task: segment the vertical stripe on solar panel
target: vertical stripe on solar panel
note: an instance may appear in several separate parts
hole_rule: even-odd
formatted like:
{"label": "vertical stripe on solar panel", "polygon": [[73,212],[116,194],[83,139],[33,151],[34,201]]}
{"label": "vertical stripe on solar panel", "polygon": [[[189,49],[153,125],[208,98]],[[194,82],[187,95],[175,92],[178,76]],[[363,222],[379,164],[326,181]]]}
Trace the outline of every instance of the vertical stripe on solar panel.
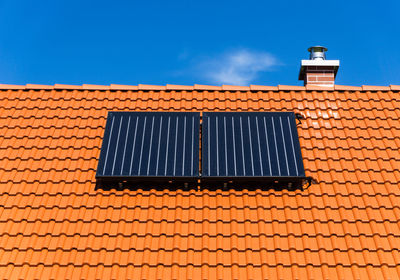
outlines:
{"label": "vertical stripe on solar panel", "polygon": [[203,168],[202,175],[204,177],[292,177],[304,176],[304,170],[297,131],[295,115],[291,112],[208,112],[203,114],[202,151]]}
{"label": "vertical stripe on solar panel", "polygon": [[200,114],[188,112],[110,112],[108,115],[96,177],[128,177],[137,176],[141,177],[152,176],[177,177],[183,176],[188,177],[199,177],[199,138]]}

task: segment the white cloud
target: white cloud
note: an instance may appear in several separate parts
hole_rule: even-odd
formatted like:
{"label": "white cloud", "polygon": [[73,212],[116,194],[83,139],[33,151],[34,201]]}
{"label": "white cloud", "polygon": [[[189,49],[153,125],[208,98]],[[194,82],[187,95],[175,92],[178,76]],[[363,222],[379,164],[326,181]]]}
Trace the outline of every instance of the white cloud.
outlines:
{"label": "white cloud", "polygon": [[200,66],[201,70],[204,74],[205,78],[211,82],[217,84],[243,85],[247,85],[255,79],[260,72],[273,70],[271,69],[278,64],[277,59],[271,54],[264,52],[260,52],[241,49],[225,53],[221,56],[216,58],[206,59]]}

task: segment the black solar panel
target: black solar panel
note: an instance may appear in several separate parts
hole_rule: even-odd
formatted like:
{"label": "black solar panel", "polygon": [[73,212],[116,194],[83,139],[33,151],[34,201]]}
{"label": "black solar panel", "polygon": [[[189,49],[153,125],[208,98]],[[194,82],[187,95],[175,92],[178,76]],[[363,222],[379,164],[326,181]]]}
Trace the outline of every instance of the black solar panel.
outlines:
{"label": "black solar panel", "polygon": [[297,186],[301,185],[305,175],[299,141],[297,132],[295,114],[291,112],[238,112],[232,113],[226,112],[210,113],[203,113],[202,134],[202,182],[211,182],[228,181],[245,183],[268,184],[275,181],[291,183]]}
{"label": "black solar panel", "polygon": [[191,112],[109,112],[106,125],[96,176],[98,186],[126,183],[155,183],[177,182],[196,183],[199,175],[199,134],[200,114]]}

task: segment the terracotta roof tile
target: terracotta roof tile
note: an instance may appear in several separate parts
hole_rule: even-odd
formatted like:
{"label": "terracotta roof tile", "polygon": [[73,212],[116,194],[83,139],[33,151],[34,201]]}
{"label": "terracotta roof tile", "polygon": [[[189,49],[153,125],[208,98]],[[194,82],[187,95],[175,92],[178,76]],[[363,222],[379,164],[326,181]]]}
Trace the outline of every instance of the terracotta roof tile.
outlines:
{"label": "terracotta roof tile", "polygon": [[165,90],[166,88],[166,86],[151,85],[147,85],[139,84],[138,87],[139,90]]}
{"label": "terracotta roof tile", "polygon": [[138,86],[124,85],[111,84],[110,87],[111,90],[138,90]]}
{"label": "terracotta roof tile", "polygon": [[[278,85],[278,90],[281,91],[298,91],[305,90],[305,87],[303,86],[298,86],[282,85]],[[282,99],[282,101],[284,100],[286,99]]]}
{"label": "terracotta roof tile", "polygon": [[195,84],[193,87],[194,90],[219,90],[222,88],[218,86],[202,85],[201,85]]}
{"label": "terracotta roof tile", "polygon": [[15,89],[13,90],[21,89],[25,89],[25,86],[23,85],[12,85],[4,84],[0,84],[0,89]]}
{"label": "terracotta roof tile", "polygon": [[352,86],[336,85],[334,86],[335,90],[340,91],[355,91],[362,90],[362,87]]}
{"label": "terracotta roof tile", "polygon": [[166,87],[167,90],[188,90],[192,91],[193,90],[193,86],[176,85],[173,85],[167,84]]}
{"label": "terracotta roof tile", "polygon": [[50,89],[48,90],[54,89],[54,86],[46,85],[30,84],[26,84],[25,88],[28,89]]}
{"label": "terracotta roof tile", "polygon": [[310,90],[327,91],[333,91],[335,88],[332,86],[318,86],[309,84],[305,86],[306,90]]}
{"label": "terracotta roof tile", "polygon": [[255,85],[250,85],[250,90],[255,91],[277,91],[278,89],[278,87],[271,86]]}
{"label": "terracotta roof tile", "polygon": [[83,89],[92,90],[109,90],[110,88],[110,86],[102,85],[97,85],[87,84],[83,84],[82,87]]}
{"label": "terracotta roof tile", "polygon": [[249,87],[243,86],[238,86],[226,85],[222,85],[222,90],[235,91],[249,91]]}
{"label": "terracotta roof tile", "polygon": [[390,87],[382,86],[369,86],[363,85],[362,88],[363,91],[386,91],[390,90]]}
{"label": "terracotta roof tile", "polygon": [[[126,86],[122,85],[100,86],[94,85],[72,86],[66,85],[44,86],[32,85],[20,86],[0,85],[0,164],[0,270],[4,278],[126,278],[132,276],[140,278],[238,278],[324,278],[399,279],[400,201],[399,140],[400,101],[399,86],[381,87],[357,87],[335,86],[334,90],[311,87],[280,86],[276,87],[256,86],[245,87],[229,86]],[[246,190],[140,190],[107,191],[95,189],[95,174],[107,112],[111,110],[178,110],[185,111],[242,110],[293,110],[307,117],[298,128],[306,174],[314,177],[318,182],[305,191]]]}

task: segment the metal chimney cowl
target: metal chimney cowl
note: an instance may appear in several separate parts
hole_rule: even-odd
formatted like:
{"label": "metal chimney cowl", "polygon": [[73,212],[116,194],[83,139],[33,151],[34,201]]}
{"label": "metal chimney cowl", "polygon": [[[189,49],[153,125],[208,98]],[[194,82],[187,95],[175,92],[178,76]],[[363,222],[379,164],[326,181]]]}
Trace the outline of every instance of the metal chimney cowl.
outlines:
{"label": "metal chimney cowl", "polygon": [[328,49],[326,47],[320,46],[315,46],[308,48],[309,53],[310,51],[310,60],[326,60],[325,53]]}

